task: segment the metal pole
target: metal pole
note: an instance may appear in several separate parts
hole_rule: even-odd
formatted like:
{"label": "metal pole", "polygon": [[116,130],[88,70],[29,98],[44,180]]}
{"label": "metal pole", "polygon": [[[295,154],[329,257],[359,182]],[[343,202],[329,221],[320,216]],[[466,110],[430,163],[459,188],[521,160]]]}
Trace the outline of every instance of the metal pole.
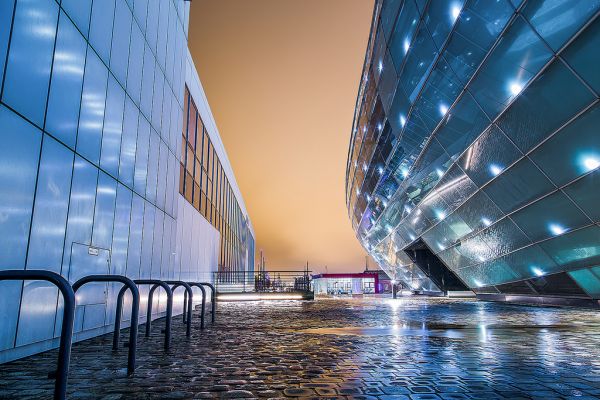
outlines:
{"label": "metal pole", "polygon": [[0,272],[0,281],[9,280],[41,280],[49,282],[55,285],[63,295],[63,318],[61,328],[61,333],[58,353],[57,368],[55,372],[54,400],[62,400],[66,399],[66,393],[70,360],[73,330],[75,306],[75,295],[70,283],[60,275],[50,271],[42,270],[5,270]]}

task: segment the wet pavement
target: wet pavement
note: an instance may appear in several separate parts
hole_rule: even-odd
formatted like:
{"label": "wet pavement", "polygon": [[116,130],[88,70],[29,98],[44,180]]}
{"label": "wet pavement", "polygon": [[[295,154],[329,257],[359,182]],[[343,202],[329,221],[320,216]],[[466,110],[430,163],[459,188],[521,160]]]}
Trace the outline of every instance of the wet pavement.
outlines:
{"label": "wet pavement", "polygon": [[[236,302],[218,304],[217,323],[201,331],[196,318],[192,337],[186,339],[181,317],[174,318],[172,350],[165,352],[162,348],[161,322],[153,323],[153,335],[148,339],[139,336],[138,369],[133,377],[126,377],[126,349],[112,353],[110,335],[74,344],[69,379],[69,399],[289,398],[294,397],[406,399],[535,399],[570,398],[584,399],[600,397],[600,312],[591,310],[527,307],[469,300],[413,298],[393,299],[376,298],[339,300]],[[55,361],[56,352],[49,352],[0,366],[0,398],[50,398],[54,382],[45,377]]]}

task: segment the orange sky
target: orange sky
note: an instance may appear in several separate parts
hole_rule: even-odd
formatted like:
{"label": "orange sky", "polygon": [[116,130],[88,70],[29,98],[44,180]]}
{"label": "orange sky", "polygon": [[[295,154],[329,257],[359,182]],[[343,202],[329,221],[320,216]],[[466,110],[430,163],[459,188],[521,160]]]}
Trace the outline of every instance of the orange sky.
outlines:
{"label": "orange sky", "polygon": [[189,32],[189,46],[233,168],[257,236],[257,250],[264,249],[268,270],[301,268],[308,260],[313,271],[323,272],[326,264],[329,271],[360,271],[364,266],[364,254],[351,228],[344,199],[345,166],[357,90],[369,33],[373,4],[372,0],[197,0],[192,2]]}

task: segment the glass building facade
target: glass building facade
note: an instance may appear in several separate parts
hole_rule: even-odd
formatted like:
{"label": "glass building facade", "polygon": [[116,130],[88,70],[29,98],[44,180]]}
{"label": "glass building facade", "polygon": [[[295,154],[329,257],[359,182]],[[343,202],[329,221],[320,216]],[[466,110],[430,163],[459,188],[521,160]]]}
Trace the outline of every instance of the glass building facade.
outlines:
{"label": "glass building facade", "polygon": [[[253,270],[254,244],[252,227],[186,44],[190,2],[179,0],[0,0],[0,237],[0,269],[44,269],[59,273],[72,282],[88,274],[123,274],[133,279],[146,278],[209,281],[218,269]],[[0,282],[0,363],[56,346],[60,331],[61,299],[55,287],[39,282]],[[121,285],[87,285],[77,294],[76,340],[111,331],[114,318],[115,296]],[[186,142],[196,149],[194,164],[203,172],[189,175],[203,189],[186,189],[187,166]],[[159,317],[165,308],[165,299],[160,297],[153,316]],[[176,309],[181,313],[182,293],[177,292]],[[148,288],[140,287],[144,310]],[[202,99],[199,111],[194,108],[193,97]],[[203,130],[201,121],[210,122]]]}
{"label": "glass building facade", "polygon": [[346,172],[346,202],[352,225],[362,245],[389,275],[418,291],[472,290],[482,297],[505,299],[524,297],[543,299],[581,299],[589,302],[600,297],[600,169],[600,75],[598,71],[600,40],[599,0],[448,0],[377,0],[375,4],[372,27],[356,105]]}

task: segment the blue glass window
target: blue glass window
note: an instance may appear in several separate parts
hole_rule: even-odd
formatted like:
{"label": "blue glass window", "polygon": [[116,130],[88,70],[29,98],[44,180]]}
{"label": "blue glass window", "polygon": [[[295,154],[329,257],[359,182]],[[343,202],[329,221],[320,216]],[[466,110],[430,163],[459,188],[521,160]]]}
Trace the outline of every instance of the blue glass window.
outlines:
{"label": "blue glass window", "polygon": [[12,19],[13,15],[14,1],[1,1],[0,4],[0,81],[1,83],[4,75],[4,71],[6,59],[6,54],[8,46],[9,40],[10,31],[12,26]]}
{"label": "blue glass window", "polygon": [[102,62],[93,51],[88,49],[83,89],[77,143],[77,151],[92,162],[96,164],[99,162],[102,139],[103,119],[105,110],[105,99],[108,75],[108,71]]}
{"label": "blue glass window", "polygon": [[84,73],[86,53],[86,42],[68,18],[63,13],[60,19],[53,67],[45,129],[72,149],[75,148],[77,129],[81,99],[82,84]]}
{"label": "blue glass window", "polygon": [[61,5],[62,7],[73,21],[74,21],[79,30],[87,37],[89,31],[91,8],[92,0],[62,0]]}
{"label": "blue glass window", "polygon": [[28,254],[28,268],[33,269],[37,268],[50,270],[59,273],[61,270],[64,238],[66,227],[74,157],[74,153],[47,135],[44,140],[40,164],[34,210]]}
{"label": "blue glass window", "polygon": [[0,140],[2,144],[0,148],[0,198],[0,247],[0,268],[19,268],[24,266],[26,249],[28,240],[38,164],[41,139],[41,132],[5,107],[0,106]]}
{"label": "blue glass window", "polygon": [[156,209],[150,202],[145,202],[145,207],[143,229],[142,246],[141,257],[140,278],[151,278],[152,257],[155,216]]}
{"label": "blue glass window", "polygon": [[16,7],[10,49],[6,67],[3,97],[3,101],[41,127],[44,121],[53,54],[56,34],[58,14],[58,5],[51,0],[33,2],[18,2]]}
{"label": "blue glass window", "polygon": [[158,135],[153,128],[150,137],[150,143],[148,157],[147,180],[146,195],[146,199],[153,203],[156,203],[157,177],[158,172],[159,154],[159,147],[160,139]]}
{"label": "blue glass window", "polygon": [[97,186],[95,207],[94,220],[92,243],[96,246],[104,248],[111,248],[112,244],[112,238],[114,218],[114,211],[116,195],[116,189],[117,183],[113,178],[103,172],[100,172]]}
{"label": "blue glass window", "polygon": [[134,0],[134,16],[137,21],[142,32],[146,32],[146,23],[148,7],[148,0]]}
{"label": "blue glass window", "polygon": [[118,183],[117,189],[115,209],[114,222],[114,228],[112,236],[111,267],[111,273],[116,274],[125,275],[127,266],[128,244],[129,240],[130,218],[132,203],[132,193],[130,189]]}
{"label": "blue glass window", "polygon": [[92,8],[92,13],[89,39],[92,46],[101,57],[105,64],[109,65],[112,36],[115,5],[115,0],[105,0],[101,1],[94,1]]}
{"label": "blue glass window", "polygon": [[136,153],[136,145],[138,126],[139,111],[130,98],[126,96],[123,123],[123,129],[120,152],[119,175],[121,181],[132,189],[134,180],[134,173]]}
{"label": "blue glass window", "polygon": [[509,28],[498,45],[492,52],[470,85],[471,93],[490,118],[495,118],[522,89],[527,83],[546,63],[552,56],[551,52],[538,36],[522,18],[517,18]]}
{"label": "blue glass window", "polygon": [[531,153],[530,157],[555,184],[562,186],[568,183],[577,177],[600,167],[600,142],[597,129],[600,125],[600,108],[598,104],[593,107],[554,135]]}
{"label": "blue glass window", "polygon": [[511,217],[524,232],[534,241],[539,241],[592,223],[563,193],[557,191],[529,206],[514,213]]}
{"label": "blue glass window", "polygon": [[165,201],[167,173],[167,168],[168,156],[169,152],[166,144],[162,141],[160,141],[160,150],[158,170],[157,191],[157,198],[156,203],[157,207],[164,210],[165,208]]}
{"label": "blue glass window", "polygon": [[159,0],[148,0],[148,12],[146,24],[146,38],[151,49],[155,51],[157,47],[158,19],[159,21]]}
{"label": "blue glass window", "polygon": [[139,118],[138,135],[136,143],[135,169],[134,184],[135,191],[141,194],[146,194],[146,183],[148,164],[148,158],[150,135],[150,126],[147,120],[140,114]]}
{"label": "blue glass window", "polygon": [[[568,69],[561,61],[556,61],[524,91],[511,106],[509,110],[499,119],[498,124],[512,141],[525,153],[558,128],[580,110],[594,101],[594,96]],[[570,101],[563,101],[566,97]]]}
{"label": "blue glass window", "polygon": [[73,243],[91,244],[95,200],[96,196],[96,187],[98,176],[98,169],[85,160],[78,156],[75,156],[71,189],[69,211],[67,222],[67,231],[65,239],[65,245],[62,272],[69,271]]}
{"label": "blue glass window", "polygon": [[154,81],[154,76],[155,60],[150,48],[146,44],[144,54],[143,74],[142,83],[142,87],[140,109],[148,119],[151,119],[152,105]]}
{"label": "blue glass window", "polygon": [[133,279],[136,279],[140,277],[141,254],[142,236],[144,221],[144,209],[145,203],[144,199],[134,193],[133,196],[131,210],[130,228],[127,258],[127,276]]}
{"label": "blue glass window", "polygon": [[159,64],[162,68],[164,70],[166,63],[166,44],[168,37],[167,37],[169,18],[170,10],[173,6],[173,3],[170,1],[160,1],[160,7],[158,29],[157,52],[157,60]]}
{"label": "blue glass window", "polygon": [[600,93],[600,75],[598,72],[598,65],[600,65],[600,52],[596,50],[600,47],[600,18],[597,18],[562,54],[564,58],[571,67],[594,89],[596,93]]}
{"label": "blue glass window", "polygon": [[136,104],[140,104],[140,99],[142,83],[142,73],[144,54],[144,39],[140,30],[137,24],[133,24],[132,28],[130,49],[129,52],[130,56],[129,61],[127,79],[127,91]]}
{"label": "blue glass window", "polygon": [[164,217],[165,215],[163,211],[156,209],[155,215],[154,230],[154,239],[153,243],[152,256],[151,277],[157,279],[161,276],[161,264],[162,248],[164,237],[163,231],[164,223]]}
{"label": "blue glass window", "polygon": [[489,197],[506,213],[510,212],[551,191],[555,187],[550,182],[529,159],[525,158],[520,161],[494,179],[484,190]]}
{"label": "blue glass window", "polygon": [[103,128],[101,157],[100,166],[115,177],[118,176],[119,162],[123,122],[125,93],[121,87],[111,75],[109,79],[108,86],[106,104],[105,116]]}
{"label": "blue glass window", "polygon": [[124,0],[117,0],[115,14],[112,42],[110,66],[111,70],[119,82],[124,86],[126,85],[129,53],[132,15],[131,11]]}
{"label": "blue glass window", "polygon": [[574,34],[600,9],[600,1],[596,0],[529,0],[521,13],[530,21],[534,28],[550,46],[554,51],[558,51],[564,44]]}
{"label": "blue glass window", "polygon": [[600,169],[597,169],[589,174],[573,183],[564,189],[564,190],[579,207],[595,222],[600,222],[600,207],[598,207],[598,200],[600,197]]}
{"label": "blue glass window", "polygon": [[550,240],[542,242],[539,246],[560,266],[568,266],[575,269],[579,267],[585,267],[600,263],[600,227],[594,225],[589,227],[565,234]]}
{"label": "blue glass window", "polygon": [[154,98],[152,104],[153,104],[152,111],[152,124],[158,132],[161,130],[161,116],[163,101],[164,80],[164,76],[162,72],[159,68],[157,63],[155,70],[155,77],[153,94]]}

